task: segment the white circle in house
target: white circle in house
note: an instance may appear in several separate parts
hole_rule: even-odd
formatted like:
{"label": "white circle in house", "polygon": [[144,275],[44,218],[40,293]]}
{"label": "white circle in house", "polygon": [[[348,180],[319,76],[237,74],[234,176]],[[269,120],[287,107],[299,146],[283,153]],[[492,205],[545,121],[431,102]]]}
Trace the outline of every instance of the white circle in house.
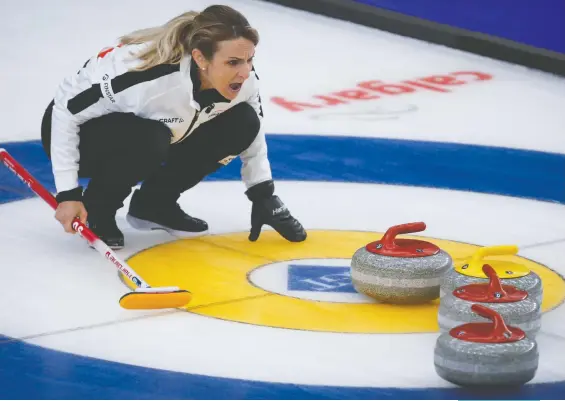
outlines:
{"label": "white circle in house", "polygon": [[352,286],[350,274],[350,267],[351,259],[330,259],[324,258],[320,259],[310,259],[292,260],[265,265],[252,270],[247,279],[255,286],[269,292],[307,300],[341,303],[375,303],[376,301],[369,297],[359,293]]}

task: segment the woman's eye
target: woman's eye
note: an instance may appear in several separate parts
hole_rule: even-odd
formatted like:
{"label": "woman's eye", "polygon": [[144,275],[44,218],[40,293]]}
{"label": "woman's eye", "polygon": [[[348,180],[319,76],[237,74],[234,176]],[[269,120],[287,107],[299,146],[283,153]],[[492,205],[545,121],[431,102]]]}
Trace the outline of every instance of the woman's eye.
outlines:
{"label": "woman's eye", "polygon": [[231,60],[227,62],[229,63],[227,64],[233,65],[231,66],[235,66],[239,63],[238,62],[237,60]]}

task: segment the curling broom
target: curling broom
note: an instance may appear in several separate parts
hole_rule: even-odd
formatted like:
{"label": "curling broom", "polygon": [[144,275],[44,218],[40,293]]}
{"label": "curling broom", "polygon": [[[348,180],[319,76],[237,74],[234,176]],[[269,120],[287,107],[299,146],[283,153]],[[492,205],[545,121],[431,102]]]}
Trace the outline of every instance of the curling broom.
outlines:
{"label": "curling broom", "polygon": [[[188,291],[179,289],[178,287],[151,287],[129,266],[123,261],[97,236],[84,224],[78,218],[74,218],[72,225],[73,229],[83,238],[96,250],[108,260],[126,277],[138,287],[132,292],[127,293],[120,298],[119,303],[125,309],[155,309],[176,308],[185,306],[192,300],[192,294]],[[55,210],[58,205],[54,196],[48,191],[22,166],[4,149],[0,147],[0,160],[22,181],[34,192],[44,200]]]}

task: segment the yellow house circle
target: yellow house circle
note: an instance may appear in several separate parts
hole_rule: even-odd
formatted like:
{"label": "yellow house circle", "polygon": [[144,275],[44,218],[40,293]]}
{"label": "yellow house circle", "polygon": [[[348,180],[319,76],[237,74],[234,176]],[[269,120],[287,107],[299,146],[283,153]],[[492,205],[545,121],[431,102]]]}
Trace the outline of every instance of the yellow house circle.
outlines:
{"label": "yellow house circle", "polygon": [[[379,303],[359,294],[317,291],[326,287],[343,287],[347,284],[345,274],[350,259],[356,250],[382,237],[384,233],[376,232],[328,230],[311,230],[307,240],[301,243],[289,243],[273,231],[264,231],[257,242],[247,241],[248,232],[207,236],[201,238],[177,240],[144,250],[130,257],[127,261],[151,286],[177,286],[193,293],[193,301],[185,308],[188,313],[240,323],[286,329],[326,332],[357,333],[429,333],[438,331],[437,316],[439,300],[419,305],[395,305]],[[565,280],[547,266],[516,255],[493,257],[523,265],[541,276],[544,292],[542,311],[547,313],[565,301]],[[296,267],[312,265],[311,261],[335,268],[335,274],[311,283],[314,287],[292,291],[288,290],[288,264]],[[455,264],[475,253],[481,246],[454,241],[417,236],[404,235],[398,237],[419,239],[431,242],[450,254]],[[271,277],[261,281],[258,276],[272,270]],[[132,290],[135,285],[121,278]]]}

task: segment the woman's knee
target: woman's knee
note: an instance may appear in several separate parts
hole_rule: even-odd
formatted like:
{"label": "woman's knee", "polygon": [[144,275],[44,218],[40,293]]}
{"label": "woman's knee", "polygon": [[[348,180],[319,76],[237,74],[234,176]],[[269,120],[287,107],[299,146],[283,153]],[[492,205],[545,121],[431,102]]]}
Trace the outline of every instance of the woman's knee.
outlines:
{"label": "woman's knee", "polygon": [[[229,137],[236,141],[233,145],[236,152],[240,153],[244,150],[251,144],[258,134],[260,129],[260,121],[256,111],[250,104],[244,102],[236,105],[225,113],[229,113],[229,119],[230,133]],[[234,128],[236,129],[237,135],[233,135]]]}
{"label": "woman's knee", "polygon": [[244,129],[247,132],[254,136],[256,136],[259,131],[260,127],[260,121],[256,111],[249,103],[243,102],[233,107],[234,111],[237,115],[238,125]]}

